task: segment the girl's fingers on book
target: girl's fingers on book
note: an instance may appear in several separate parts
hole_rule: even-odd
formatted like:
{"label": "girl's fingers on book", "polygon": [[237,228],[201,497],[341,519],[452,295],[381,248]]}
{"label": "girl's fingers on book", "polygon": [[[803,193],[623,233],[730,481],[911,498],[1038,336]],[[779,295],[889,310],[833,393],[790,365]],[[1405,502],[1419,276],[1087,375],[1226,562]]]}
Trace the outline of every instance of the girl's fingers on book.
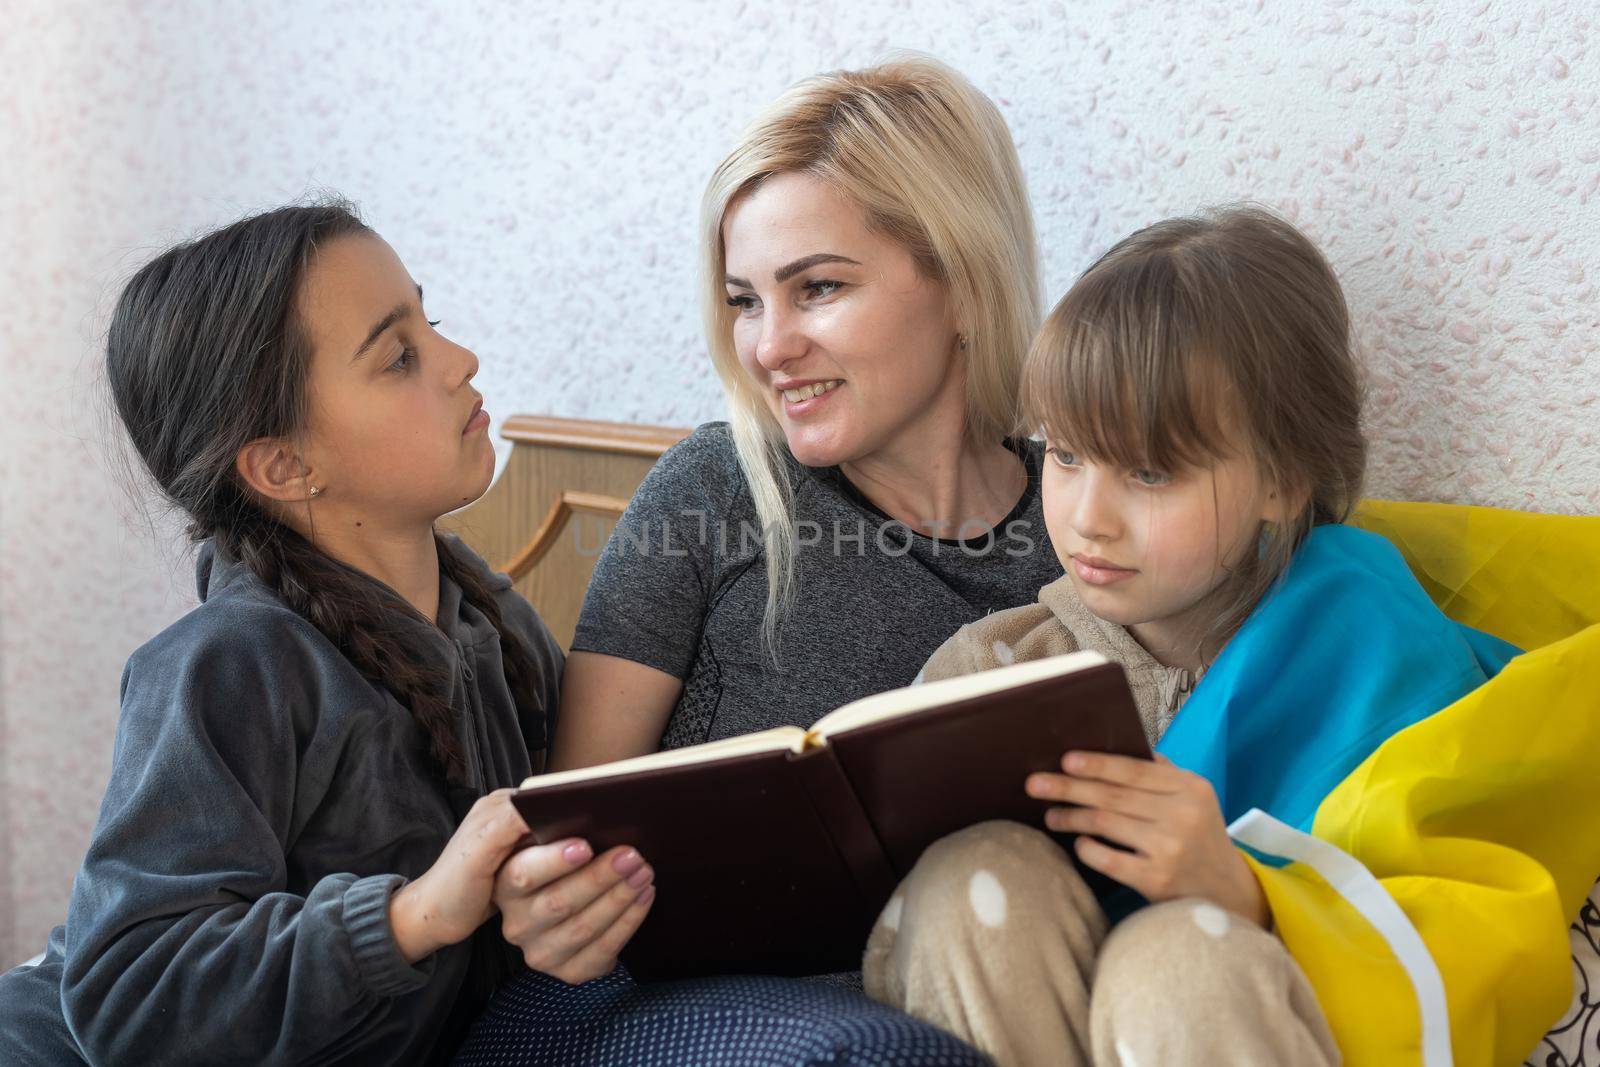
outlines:
{"label": "girl's fingers on book", "polygon": [[1025,782],[1025,790],[1028,795],[1037,799],[1059,801],[1067,801],[1076,780],[1065,775],[1040,772],[1030,775]]}
{"label": "girl's fingers on book", "polygon": [[576,984],[609,974],[616,965],[617,958],[645,919],[653,902],[656,890],[652,883],[635,893],[631,901],[605,931],[572,956],[560,967],[555,975],[570,984]]}
{"label": "girl's fingers on book", "polygon": [[503,928],[509,941],[522,945],[578,915],[615,886],[624,885],[632,878],[636,887],[648,881],[648,874],[642,882],[639,875],[649,870],[635,849],[620,845],[596,857],[574,872],[568,865],[558,878],[548,878],[531,892],[496,894],[503,914]]}
{"label": "girl's fingers on book", "polygon": [[[633,907],[640,896],[654,888],[648,878],[637,886],[627,881],[619,882],[581,912],[552,929],[546,935],[552,953],[566,962],[581,956],[610,955],[614,957],[626,940],[626,934],[608,954],[607,947],[617,941],[612,930]],[[642,873],[654,877],[647,867]]]}
{"label": "girl's fingers on book", "polygon": [[1084,864],[1122,884],[1140,891],[1142,880],[1139,876],[1148,861],[1137,853],[1125,851],[1108,845],[1089,836],[1084,835],[1076,838],[1073,843],[1075,853]]}
{"label": "girl's fingers on book", "polygon": [[1069,776],[1107,781],[1155,792],[1172,792],[1178,788],[1178,777],[1186,773],[1168,761],[1160,762],[1104,753],[1073,751],[1063,755],[1061,763],[1062,768]]}
{"label": "girl's fingers on book", "polygon": [[1031,775],[1027,782],[1027,792],[1031,797],[1079,806],[1098,808],[1147,819],[1154,817],[1154,810],[1161,805],[1163,795],[1121,785],[1070,776],[1040,773]]}
{"label": "girl's fingers on book", "polygon": [[592,859],[592,848],[583,840],[569,839],[542,846],[530,846],[517,851],[507,860],[498,877],[499,888],[516,893],[531,893],[569,873]]}
{"label": "girl's fingers on book", "polygon": [[1045,821],[1048,828],[1060,833],[1090,834],[1140,852],[1146,851],[1144,846],[1155,825],[1147,820],[1104,809],[1080,807],[1057,807],[1046,812]]}

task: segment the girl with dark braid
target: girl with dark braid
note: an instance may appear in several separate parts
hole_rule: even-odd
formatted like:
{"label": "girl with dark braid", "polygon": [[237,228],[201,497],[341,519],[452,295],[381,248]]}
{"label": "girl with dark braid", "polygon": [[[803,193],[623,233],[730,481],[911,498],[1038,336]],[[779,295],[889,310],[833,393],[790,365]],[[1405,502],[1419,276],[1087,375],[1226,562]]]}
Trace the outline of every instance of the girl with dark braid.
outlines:
{"label": "girl with dark braid", "polygon": [[516,849],[527,829],[509,802],[510,787],[542,768],[562,671],[563,654],[531,607],[462,543],[434,531],[434,520],[483,493],[495,465],[471,352],[443,337],[422,313],[422,293],[391,248],[340,202],[289,207],[244,220],[166,251],[136,273],[121,294],[108,335],[106,366],[115,407],[144,466],[199,542],[199,606],[135,653],[125,669],[112,775],[64,925],[54,930],[44,961],[0,977],[0,1060],[7,1064],[427,1062],[449,1058],[498,982],[523,963],[573,984],[606,974],[653,900],[652,871],[631,848],[598,855],[582,840]]}

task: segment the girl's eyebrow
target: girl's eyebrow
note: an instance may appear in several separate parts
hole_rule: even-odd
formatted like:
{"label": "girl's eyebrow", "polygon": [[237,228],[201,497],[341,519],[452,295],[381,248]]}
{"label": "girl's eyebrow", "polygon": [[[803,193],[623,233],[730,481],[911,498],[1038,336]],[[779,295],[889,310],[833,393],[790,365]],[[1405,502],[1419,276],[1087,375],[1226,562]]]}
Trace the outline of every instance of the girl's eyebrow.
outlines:
{"label": "girl's eyebrow", "polygon": [[[412,308],[408,303],[401,303],[392,309],[374,326],[365,339],[352,356],[351,363],[360,359],[383,333],[406,316]],[[416,285],[418,301],[419,305],[423,298],[423,287]]]}
{"label": "girl's eyebrow", "polygon": [[[774,282],[782,283],[809,268],[824,263],[841,263],[860,266],[859,262],[839,254],[823,252],[812,254],[793,261],[774,272]],[[746,279],[725,274],[724,284],[744,288],[753,288]]]}

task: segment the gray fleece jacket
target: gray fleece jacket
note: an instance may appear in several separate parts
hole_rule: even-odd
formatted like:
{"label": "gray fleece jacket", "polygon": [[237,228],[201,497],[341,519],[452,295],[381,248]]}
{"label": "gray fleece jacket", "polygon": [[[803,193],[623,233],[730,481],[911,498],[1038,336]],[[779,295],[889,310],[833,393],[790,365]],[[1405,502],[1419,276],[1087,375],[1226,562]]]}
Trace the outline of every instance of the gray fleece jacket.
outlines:
{"label": "gray fleece jacket", "polygon": [[455,670],[453,704],[471,769],[472,789],[449,789],[430,759],[425,735],[394,696],[367,681],[325,637],[238,564],[202,553],[198,577],[201,605],[136,652],[125,669],[113,769],[89,850],[75,881],[66,924],[55,931],[44,963],[0,977],[0,1063],[63,1063],[74,1054],[95,1064],[419,1063],[448,1057],[483,1003],[480,976],[516,958],[491,922],[472,939],[408,966],[397,952],[386,914],[390,895],[433,863],[474,798],[523,780],[552,726],[564,656],[529,604],[458,541],[450,548],[488,576],[504,620],[534,652],[542,681],[538,707],[518,707],[505,681],[498,633],[442,574],[438,629],[396,610],[395,626],[412,626]]}

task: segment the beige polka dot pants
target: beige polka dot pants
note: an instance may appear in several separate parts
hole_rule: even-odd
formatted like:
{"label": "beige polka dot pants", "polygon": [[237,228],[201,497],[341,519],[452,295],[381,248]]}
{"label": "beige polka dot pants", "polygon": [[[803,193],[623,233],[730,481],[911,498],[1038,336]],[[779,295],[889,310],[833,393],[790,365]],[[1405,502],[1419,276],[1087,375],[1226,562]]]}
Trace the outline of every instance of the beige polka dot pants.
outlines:
{"label": "beige polka dot pants", "polygon": [[990,822],[953,834],[930,847],[890,900],[869,938],[863,965],[866,992],[874,998],[943,1028],[990,1054],[1001,1067],[1044,1065],[1291,1065],[1309,1067],[1339,1063],[1339,1055],[1309,984],[1278,938],[1204,901],[1182,900],[1146,907],[1110,930],[1103,912],[1066,853],[1043,833],[1016,823]]}

